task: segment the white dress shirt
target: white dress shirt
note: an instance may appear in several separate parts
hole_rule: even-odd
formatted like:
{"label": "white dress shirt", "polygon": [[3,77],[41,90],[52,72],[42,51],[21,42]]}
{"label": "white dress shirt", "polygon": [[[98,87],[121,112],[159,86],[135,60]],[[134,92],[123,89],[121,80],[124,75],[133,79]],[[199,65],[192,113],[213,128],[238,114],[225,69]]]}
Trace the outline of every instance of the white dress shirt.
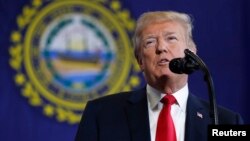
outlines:
{"label": "white dress shirt", "polygon": [[[176,92],[172,94],[175,98],[176,98],[177,102],[171,106],[171,114],[175,127],[177,139],[177,141],[184,141],[185,133],[186,110],[186,109],[188,94],[188,84],[185,85],[185,86]],[[148,85],[147,84],[146,90],[147,88],[147,95],[148,107],[149,117],[150,127],[151,141],[155,141],[157,125],[158,117],[161,110],[163,106],[164,105],[160,102],[161,98],[165,96],[166,95],[162,93]]]}

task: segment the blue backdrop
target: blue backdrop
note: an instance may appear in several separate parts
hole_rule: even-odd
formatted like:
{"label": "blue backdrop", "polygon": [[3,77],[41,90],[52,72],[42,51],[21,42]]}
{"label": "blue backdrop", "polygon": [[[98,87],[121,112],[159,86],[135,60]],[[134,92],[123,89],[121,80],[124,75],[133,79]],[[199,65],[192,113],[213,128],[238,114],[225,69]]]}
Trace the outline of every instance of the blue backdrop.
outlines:
{"label": "blue backdrop", "polygon": [[[212,0],[208,1],[194,0],[121,0],[122,6],[130,11],[132,18],[137,19],[139,15],[146,11],[157,10],[175,10],[188,13],[193,16],[194,30],[193,35],[198,48],[198,54],[208,66],[212,74],[214,81],[217,103],[240,113],[243,117],[245,123],[250,123],[250,113],[248,109],[249,105],[248,100],[250,99],[249,92],[249,85],[248,81],[250,77],[249,73],[250,69],[250,62],[248,58],[250,50],[250,2],[247,0]],[[0,81],[0,140],[7,140],[12,141],[16,140],[31,141],[69,141],[73,140],[77,129],[77,124],[70,124],[56,121],[55,119],[46,117],[35,107],[30,106],[25,98],[19,94],[20,90],[15,84],[13,78],[15,72],[10,68],[9,61],[10,33],[17,28],[16,22],[17,16],[22,12],[23,6],[31,1],[20,0],[16,1],[12,0],[1,0],[0,7],[0,67],[1,65]],[[194,94],[207,99],[207,88],[203,78],[203,74],[198,71],[191,75],[189,85],[191,90]]]}

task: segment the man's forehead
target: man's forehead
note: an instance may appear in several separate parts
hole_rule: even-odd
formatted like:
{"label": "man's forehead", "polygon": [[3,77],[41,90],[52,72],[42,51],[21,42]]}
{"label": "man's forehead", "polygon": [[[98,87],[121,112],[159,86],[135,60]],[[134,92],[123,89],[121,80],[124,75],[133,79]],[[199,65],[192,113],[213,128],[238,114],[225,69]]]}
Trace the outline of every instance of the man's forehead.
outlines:
{"label": "man's forehead", "polygon": [[143,28],[141,36],[142,35],[143,37],[148,36],[154,36],[158,34],[168,35],[175,34],[180,34],[185,33],[185,30],[183,26],[178,22],[170,21],[166,22],[160,22],[160,23],[158,22],[150,24],[149,24]]}

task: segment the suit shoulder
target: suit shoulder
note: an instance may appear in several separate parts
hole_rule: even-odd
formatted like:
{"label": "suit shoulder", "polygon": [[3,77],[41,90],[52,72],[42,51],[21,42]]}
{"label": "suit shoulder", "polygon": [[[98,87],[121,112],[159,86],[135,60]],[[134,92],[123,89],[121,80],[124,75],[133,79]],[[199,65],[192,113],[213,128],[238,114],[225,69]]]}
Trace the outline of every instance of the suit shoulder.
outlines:
{"label": "suit shoulder", "polygon": [[223,107],[219,105],[218,108],[218,115],[220,124],[243,124],[243,120],[240,114],[239,113],[229,109],[225,107]]}
{"label": "suit shoulder", "polygon": [[104,96],[90,101],[92,103],[100,104],[104,104],[109,103],[109,104],[113,103],[114,104],[123,102],[127,100],[130,95],[132,95],[133,91],[127,91],[129,92],[124,92],[116,93]]}

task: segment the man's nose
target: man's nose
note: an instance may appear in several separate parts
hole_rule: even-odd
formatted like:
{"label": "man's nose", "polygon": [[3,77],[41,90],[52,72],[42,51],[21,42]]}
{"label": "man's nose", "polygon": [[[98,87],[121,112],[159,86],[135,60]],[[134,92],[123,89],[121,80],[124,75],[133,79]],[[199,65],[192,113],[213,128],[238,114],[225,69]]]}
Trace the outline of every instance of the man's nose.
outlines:
{"label": "man's nose", "polygon": [[163,40],[158,40],[158,44],[156,48],[156,54],[159,54],[165,52],[166,53],[168,49],[167,43]]}

